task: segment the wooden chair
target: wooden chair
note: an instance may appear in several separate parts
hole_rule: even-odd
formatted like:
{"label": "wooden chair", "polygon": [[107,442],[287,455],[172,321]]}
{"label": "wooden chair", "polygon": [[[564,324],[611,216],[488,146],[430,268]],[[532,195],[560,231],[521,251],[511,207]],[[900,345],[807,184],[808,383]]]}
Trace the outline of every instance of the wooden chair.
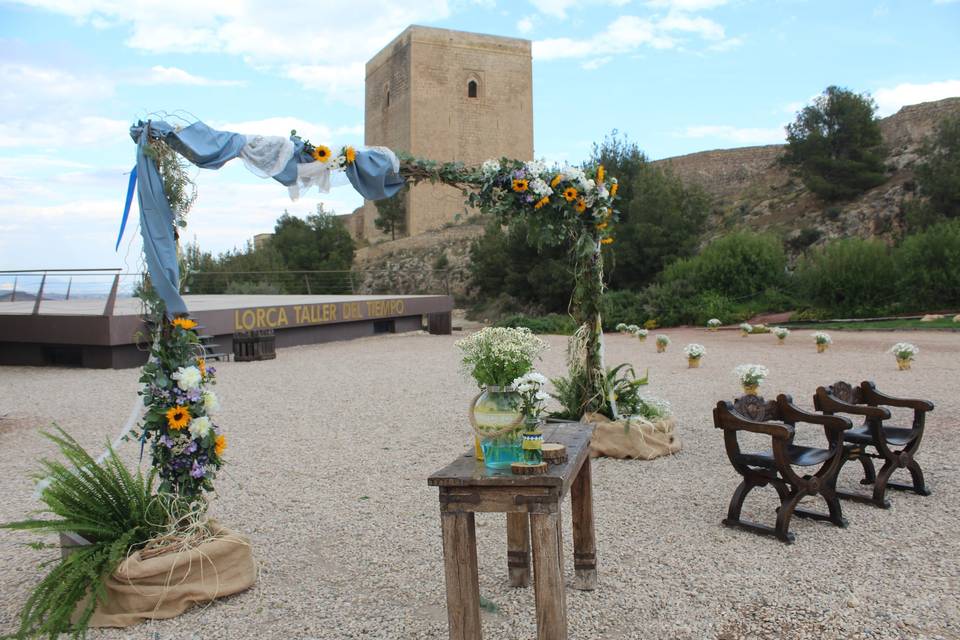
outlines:
{"label": "wooden chair", "polygon": [[[835,489],[836,477],[843,460],[843,433],[852,427],[850,420],[839,416],[828,416],[806,412],[795,406],[790,396],[780,394],[775,401],[764,402],[763,398],[747,394],[733,402],[720,401],[713,412],[715,427],[723,430],[727,454],[733,466],[743,479],[732,496],[724,525],[742,528],[757,533],[775,536],[784,543],[792,543],[796,538],[788,529],[792,515],[830,522],[839,527],[847,527]],[[774,527],[742,520],[741,511],[746,496],[753,489],[771,484],[781,498]],[[800,446],[793,443],[796,426],[800,423],[818,424],[824,427],[828,448]],[[771,450],[757,453],[746,453],[741,450],[737,435],[743,431],[771,436]],[[825,514],[796,508],[802,498],[820,494],[826,502],[829,513]],[[798,475],[794,467],[819,467],[813,474]]]}
{"label": "wooden chair", "polygon": [[[891,503],[886,498],[887,489],[909,490],[921,495],[929,495],[921,468],[915,458],[923,436],[926,413],[934,409],[933,403],[925,400],[891,397],[879,392],[873,382],[864,381],[858,388],[840,380],[829,387],[818,387],[814,400],[817,410],[827,415],[850,414],[864,417],[863,425],[850,430],[844,434],[844,441],[849,443],[843,463],[849,460],[858,460],[864,468],[864,478],[860,484],[873,485],[872,495],[849,492],[837,492],[840,497],[869,503],[888,509]],[[914,409],[912,427],[890,426],[891,412],[885,407],[900,407]],[[899,468],[906,468],[911,475],[912,485],[890,482],[891,475]],[[874,469],[873,458],[885,461],[878,474]],[[876,452],[869,453],[868,446]]]}

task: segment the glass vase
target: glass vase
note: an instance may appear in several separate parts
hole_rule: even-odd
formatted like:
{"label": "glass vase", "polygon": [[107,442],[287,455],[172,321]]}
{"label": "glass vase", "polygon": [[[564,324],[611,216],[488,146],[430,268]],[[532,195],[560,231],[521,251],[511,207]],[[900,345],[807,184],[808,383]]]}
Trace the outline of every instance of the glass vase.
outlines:
{"label": "glass vase", "polygon": [[487,467],[497,469],[508,469],[513,462],[520,462],[522,458],[522,448],[523,418],[519,411],[520,403],[520,394],[512,387],[500,387],[492,386],[486,388],[477,399],[472,409],[476,431],[479,438],[484,463]]}
{"label": "glass vase", "polygon": [[543,434],[540,421],[536,418],[526,417],[524,421],[524,429],[522,435],[522,451],[523,463],[529,465],[538,465],[543,462],[542,448],[543,446]]}

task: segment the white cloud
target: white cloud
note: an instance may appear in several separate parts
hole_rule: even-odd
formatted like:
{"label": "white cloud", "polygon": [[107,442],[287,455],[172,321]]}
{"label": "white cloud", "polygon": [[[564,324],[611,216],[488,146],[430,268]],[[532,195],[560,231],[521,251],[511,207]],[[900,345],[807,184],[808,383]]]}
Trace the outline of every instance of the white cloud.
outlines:
{"label": "white cloud", "polygon": [[585,70],[595,70],[609,63],[613,59],[612,56],[603,56],[605,57],[595,58],[581,64],[580,67]]}
{"label": "white cloud", "polygon": [[312,0],[277,0],[273,2],[224,2],[220,0],[139,0],[135,2],[121,2],[117,0],[13,0],[18,3],[66,15],[95,28],[123,28],[130,31],[126,43],[132,48],[153,53],[223,53],[242,57],[245,62],[259,69],[266,69],[300,82],[307,88],[333,92],[338,99],[347,88],[361,92],[364,80],[363,63],[411,23],[429,23],[447,18],[451,12],[446,0],[421,0],[415,3],[399,3],[392,0],[355,0],[338,3],[318,3]]}
{"label": "white cloud", "polygon": [[584,40],[576,40],[569,38],[558,38],[541,40],[533,42],[533,54],[536,59],[546,60],[629,53],[644,46],[660,49],[672,49],[682,45],[682,35],[691,35],[716,45],[725,42],[725,31],[721,25],[707,18],[673,14],[662,17],[647,18],[623,14],[610,23],[604,31]]}
{"label": "white cloud", "polygon": [[534,28],[534,24],[533,20],[531,16],[526,16],[518,21],[516,25],[517,30],[521,33],[525,34],[530,32]]}
{"label": "white cloud", "polygon": [[127,138],[130,125],[128,121],[95,116],[84,116],[77,118],[54,120],[20,120],[0,123],[0,148],[28,147],[37,148],[60,148],[73,150],[81,146],[94,146],[101,147],[106,142],[112,143]]}
{"label": "white cloud", "polygon": [[681,135],[688,138],[708,138],[727,141],[742,145],[777,144],[785,142],[785,133],[783,128],[743,128],[726,125],[699,125],[687,127]]}
{"label": "white cloud", "polygon": [[939,5],[956,3],[956,2],[960,1],[960,0],[934,0],[934,4],[938,4]]}
{"label": "white cloud", "polygon": [[667,9],[677,11],[689,11],[693,12],[715,8],[727,4],[729,0],[649,0],[645,3],[651,7],[661,9]]}
{"label": "white cloud", "polygon": [[243,86],[245,82],[233,80],[217,80],[195,75],[185,70],[175,67],[168,67],[157,65],[151,68],[149,74],[137,76],[135,83],[147,85],[179,85],[202,86]]}
{"label": "white cloud", "polygon": [[340,141],[334,138],[347,137],[354,138],[358,136],[362,136],[364,128],[362,124],[333,128],[325,124],[310,122],[294,117],[272,117],[258,120],[237,122],[212,122],[211,126],[228,131],[233,131],[249,135],[281,136],[285,137],[289,135],[291,130],[296,130],[299,136],[317,143],[336,143]]}
{"label": "white cloud", "polygon": [[878,106],[878,114],[883,117],[894,113],[904,106],[925,102],[938,100],[950,97],[960,97],[960,80],[946,80],[924,84],[904,83],[891,88],[881,88],[873,94]]}
{"label": "white cloud", "polygon": [[530,0],[531,3],[541,14],[560,19],[567,19],[569,10],[583,8],[585,5],[598,4],[618,7],[627,5],[631,0]]}

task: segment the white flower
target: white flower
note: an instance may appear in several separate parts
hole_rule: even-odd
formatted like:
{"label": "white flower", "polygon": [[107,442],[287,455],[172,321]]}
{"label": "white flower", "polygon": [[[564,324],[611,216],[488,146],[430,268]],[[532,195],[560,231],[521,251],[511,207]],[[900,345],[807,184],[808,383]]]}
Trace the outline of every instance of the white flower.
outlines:
{"label": "white flower", "polygon": [[533,193],[542,198],[553,194],[553,190],[546,181],[540,178],[536,178],[530,182],[530,188],[533,192]]}
{"label": "white flower", "polygon": [[671,343],[670,339],[667,335],[663,334],[656,334],[656,344],[667,345]]}
{"label": "white flower", "polygon": [[784,327],[773,327],[773,333],[779,338],[786,338],[790,334],[790,330]]}
{"label": "white flower", "polygon": [[705,347],[703,345],[692,343],[685,346],[683,350],[686,355],[690,358],[698,359],[705,355],[706,351]]}
{"label": "white flower", "polygon": [[535,399],[541,401],[546,401],[550,399],[550,394],[542,390],[538,390],[535,394]]}
{"label": "white flower", "polygon": [[632,325],[632,332],[634,336],[639,338],[642,337],[646,337],[649,333],[647,329],[642,328]]}
{"label": "white flower", "polygon": [[199,438],[203,438],[209,433],[212,428],[211,420],[205,416],[195,417],[190,423],[189,428],[190,433],[195,439]]}
{"label": "white flower", "polygon": [[220,404],[218,399],[214,392],[210,391],[205,391],[202,395],[202,401],[205,413],[208,415],[212,415],[220,410]]}
{"label": "white flower", "polygon": [[618,323],[615,328],[617,331],[621,332],[625,332],[627,329],[627,325],[624,323]]}
{"label": "white flower", "polygon": [[748,323],[744,322],[739,325],[739,327],[741,331],[749,333],[753,330],[753,326]]}
{"label": "white flower", "polygon": [[761,383],[769,374],[769,370],[764,365],[747,364],[737,365],[734,371],[743,386],[755,386]]}
{"label": "white flower", "polygon": [[525,170],[530,174],[536,176],[540,176],[546,171],[546,167],[544,163],[540,161],[529,161],[524,163]]}
{"label": "white flower", "polygon": [[199,369],[195,366],[179,367],[177,371],[171,375],[172,379],[177,381],[177,385],[181,390],[186,391],[197,389],[200,385],[202,381],[202,375]]}
{"label": "white flower", "polygon": [[717,327],[721,326],[722,322],[718,319],[716,318],[712,318],[707,321],[707,325],[710,327]]}
{"label": "white flower", "polygon": [[595,189],[595,183],[592,179],[588,179],[583,176],[579,181],[581,189],[585,194],[592,194]]}
{"label": "white flower", "polygon": [[500,161],[498,160],[490,159],[482,162],[481,170],[483,175],[488,178],[493,176],[500,172],[501,168]]}
{"label": "white flower", "polygon": [[816,332],[812,335],[817,344],[832,344],[832,339],[828,333],[824,332]]}
{"label": "white flower", "polygon": [[919,352],[919,348],[911,343],[900,342],[894,345],[888,352],[895,354],[898,359],[911,359]]}

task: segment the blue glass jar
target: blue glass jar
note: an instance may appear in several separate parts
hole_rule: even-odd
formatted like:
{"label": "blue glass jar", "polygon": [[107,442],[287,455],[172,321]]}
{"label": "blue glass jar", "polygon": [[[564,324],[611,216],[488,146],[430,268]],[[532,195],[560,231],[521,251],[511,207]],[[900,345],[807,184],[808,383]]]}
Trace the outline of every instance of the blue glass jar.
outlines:
{"label": "blue glass jar", "polygon": [[522,461],[523,456],[522,445],[522,435],[524,428],[522,417],[519,411],[521,397],[513,387],[500,387],[492,386],[486,388],[477,399],[472,409],[475,427],[480,441],[484,464],[488,467],[496,469],[509,468],[512,463]]}

